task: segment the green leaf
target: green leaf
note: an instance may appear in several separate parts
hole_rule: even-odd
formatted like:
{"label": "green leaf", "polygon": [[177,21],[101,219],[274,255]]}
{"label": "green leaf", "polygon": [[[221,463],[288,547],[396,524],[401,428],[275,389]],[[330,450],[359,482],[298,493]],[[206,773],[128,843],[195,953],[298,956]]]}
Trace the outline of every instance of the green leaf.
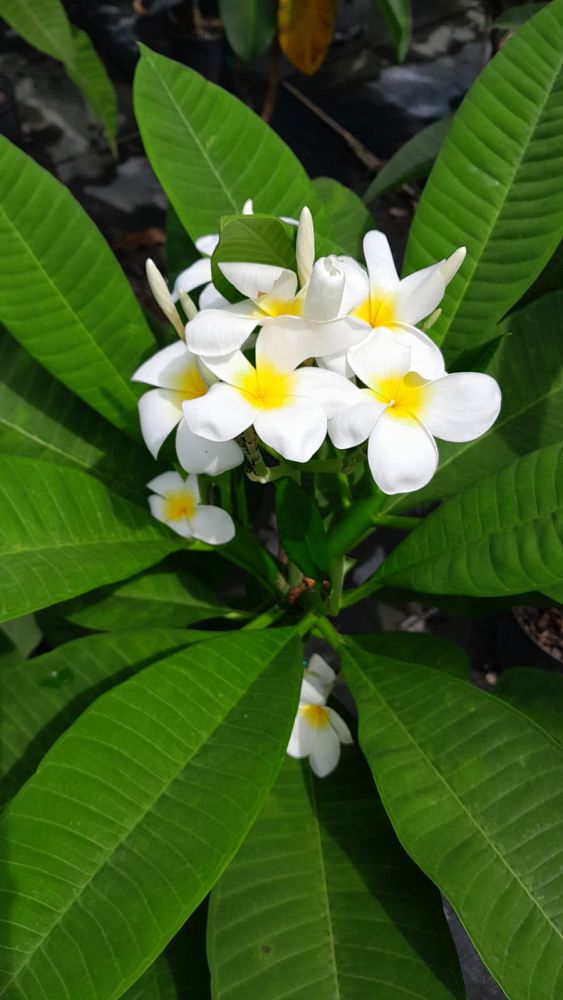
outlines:
{"label": "green leaf", "polygon": [[344,658],[345,676],[358,706],[360,744],[372,770],[382,801],[398,836],[412,858],[437,885],[454,908],[481,957],[510,1000],[550,1000],[561,995],[563,987],[563,922],[561,907],[563,849],[560,832],[563,822],[563,750],[552,737],[511,707],[463,682],[433,669],[371,656],[347,640]]}
{"label": "green leaf", "polygon": [[477,475],[482,476],[495,472],[519,456],[561,440],[561,426],[563,422],[563,373],[561,369],[560,331],[563,324],[563,290],[539,300],[523,310],[508,317],[501,326],[503,340],[487,370],[500,384],[503,399],[501,413],[492,428],[478,439],[461,444],[439,442],[440,462],[437,473],[429,485],[415,494],[394,498],[383,505],[382,510],[412,507],[431,500],[448,496],[470,485]]}
{"label": "green leaf", "polygon": [[103,693],[145,667],[179,649],[209,637],[211,633],[157,628],[133,632],[125,631],[106,635],[90,636],[69,642],[50,652],[16,664],[0,671],[0,714],[2,738],[2,756],[0,768],[0,801],[9,800],[33,774],[46,752],[84,710]]}
{"label": "green leaf", "polygon": [[561,475],[563,444],[555,444],[520,458],[497,473],[480,480],[445,502],[440,508],[429,515],[391,554],[372,578],[372,582],[406,587],[430,593],[457,594],[471,596],[491,596],[522,593],[528,590],[542,590],[560,582],[563,575],[561,536],[563,525],[563,484]]}
{"label": "green leaf", "polygon": [[0,621],[7,620],[88,591],[98,586],[124,578],[160,560],[171,551],[185,546],[185,541],[159,525],[148,513],[108,490],[97,480],[81,472],[25,458],[0,458],[0,519],[2,526],[0,552],[3,562],[3,572],[0,581]]}
{"label": "green leaf", "polygon": [[518,303],[516,308],[519,310],[527,306],[538,299],[555,291],[563,289],[563,241],[558,246],[546,266]]}
{"label": "green leaf", "polygon": [[263,53],[270,44],[275,36],[277,20],[277,5],[275,0],[219,0],[219,10],[221,18],[229,44],[237,56],[245,62],[251,62]]}
{"label": "green leaf", "polygon": [[379,0],[379,6],[387,24],[388,29],[396,49],[399,62],[403,61],[410,47],[412,32],[412,17],[410,0]]}
{"label": "green leaf", "polygon": [[71,27],[62,4],[59,0],[1,0],[0,16],[33,47],[65,63],[72,64],[74,51]]}
{"label": "green leaf", "polygon": [[515,30],[536,14],[540,10],[547,5],[544,3],[526,3],[519,6],[510,8],[505,11],[491,23],[490,28],[494,29]]}
{"label": "green leaf", "polygon": [[176,573],[160,566],[123,583],[99,590],[76,599],[60,607],[60,611],[66,619],[85,628],[104,631],[121,628],[125,621],[128,628],[145,628],[150,626],[169,627],[186,627],[199,621],[216,618],[233,618],[246,617],[243,613],[234,611],[213,594],[212,590],[190,573]]}
{"label": "green leaf", "polygon": [[[324,205],[328,221],[335,241],[340,251],[362,260],[362,243],[363,237],[368,230],[376,227],[370,212],[365,206],[360,198],[349,188],[329,177],[320,177],[313,180],[313,186]],[[334,247],[330,252],[336,252]]]}
{"label": "green leaf", "polygon": [[141,46],[141,57],[135,74],[134,93],[135,111],[147,155],[178,215],[192,239],[217,231],[220,216],[240,213],[246,198],[253,197],[257,211],[296,217],[306,203],[315,217],[321,210],[321,204],[310,181],[298,160],[281,139],[253,112],[229,93],[206,81],[194,71]]}
{"label": "green leaf", "polygon": [[370,203],[387,191],[400,187],[412,180],[427,176],[435,162],[452,121],[452,117],[448,116],[420,130],[397,151],[378,172],[364,195],[364,202]]}
{"label": "green leaf", "polygon": [[319,511],[305,490],[290,477],[286,477],[277,482],[275,496],[277,524],[280,541],[287,556],[301,571],[305,575],[316,580],[321,580],[328,575],[328,554],[326,534]]}
{"label": "green leaf", "polygon": [[0,822],[11,925],[4,958],[3,992],[28,1000],[36,999],[38,981],[46,996],[62,995],[82,1000],[119,997],[153,961],[214,884],[246,836],[280,768],[297,703],[302,673],[301,645],[292,630],[282,629],[222,637],[197,645],[150,666],[100,698],[51,749],[36,773],[7,807]]}
{"label": "green leaf", "polygon": [[438,670],[442,670],[460,679],[469,680],[469,661],[464,651],[454,643],[434,636],[401,632],[378,632],[364,635],[354,634],[354,642],[368,652],[391,659],[396,663],[401,661],[428,665]]}
{"label": "green leaf", "polygon": [[141,488],[154,474],[154,463],[146,449],[117,433],[115,429],[47,373],[6,331],[0,330],[0,366],[2,389],[0,396],[0,454],[26,456],[86,471],[128,498],[144,503]]}
{"label": "green leaf", "polygon": [[276,265],[296,271],[296,262],[294,244],[283,223],[277,217],[256,215],[242,215],[226,219],[221,227],[219,244],[213,254],[211,261],[213,282],[216,288],[225,295],[234,292],[237,298],[241,296],[226,279],[219,268],[219,263],[234,262],[249,262]]}
{"label": "green leaf", "polygon": [[211,894],[208,934],[208,949],[214,1000],[248,1000],[251,996],[266,1000],[310,996],[318,1000],[356,1000],[360,997],[403,997],[407,1000],[446,1000],[463,995],[456,953],[447,929],[439,894],[404,853],[375,792],[367,767],[357,749],[346,747],[337,770],[325,780],[315,779],[307,763],[287,759],[263,811],[241,849]]}
{"label": "green leaf", "polygon": [[154,341],[118,263],[98,230],[64,186],[11,143],[0,136],[0,235],[4,258],[0,276],[0,319],[23,346],[53,375],[117,426],[137,434],[136,396],[129,379],[144,354],[154,346]]}
{"label": "green leaf", "polygon": [[501,673],[491,693],[500,698],[528,716],[563,746],[563,680],[560,675],[542,670],[523,667],[510,668]]}
{"label": "green leaf", "polygon": [[235,537],[232,541],[220,547],[217,554],[228,560],[256,578],[262,585],[274,595],[278,595],[284,580],[277,563],[273,557],[259,541],[254,533],[243,525],[237,524]]}
{"label": "green leaf", "polygon": [[405,274],[449,255],[457,246],[466,245],[469,253],[459,273],[447,288],[440,316],[431,333],[440,344],[446,338],[450,355],[495,336],[495,323],[514,305],[542,270],[560,240],[563,223],[563,191],[560,181],[563,159],[560,124],[563,113],[563,88],[560,81],[563,58],[563,2],[556,0],[527,22],[484,69],[457,112],[418,206],[407,247]]}
{"label": "green leaf", "polygon": [[102,123],[106,137],[114,156],[118,155],[115,140],[117,129],[118,120],[116,92],[104,64],[97,53],[88,35],[82,31],[76,30],[73,35],[73,48],[74,58],[72,67],[68,67],[69,76],[79,88],[91,106],[95,115]]}
{"label": "green leaf", "polygon": [[164,951],[128,991],[123,995],[122,1000],[187,1000],[211,1000],[209,967],[206,958],[207,900],[196,910]]}

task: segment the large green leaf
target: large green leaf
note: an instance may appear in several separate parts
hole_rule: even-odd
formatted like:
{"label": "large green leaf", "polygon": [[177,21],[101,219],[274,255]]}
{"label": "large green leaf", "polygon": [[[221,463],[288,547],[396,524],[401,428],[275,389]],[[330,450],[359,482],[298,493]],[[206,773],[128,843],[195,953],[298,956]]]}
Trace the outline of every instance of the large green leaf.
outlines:
{"label": "large green leaf", "polygon": [[402,632],[373,632],[375,633],[354,635],[354,642],[365,650],[381,657],[387,657],[397,663],[401,662],[427,664],[438,670],[443,670],[461,679],[469,679],[469,661],[464,651],[455,643],[431,635]]}
{"label": "large green leaf", "polygon": [[358,196],[349,188],[329,177],[321,177],[313,179],[313,186],[324,204],[328,223],[331,228],[335,245],[331,250],[329,238],[327,249],[331,252],[340,252],[351,255],[355,258],[362,259],[362,242],[364,234],[375,227],[375,223],[369,211]]}
{"label": "large green leaf", "polygon": [[541,8],[545,6],[545,3],[524,3],[519,6],[510,8],[506,10],[491,23],[490,28],[492,29],[515,30],[537,13]]}
{"label": "large green leaf", "polygon": [[226,219],[221,226],[220,239],[211,259],[213,282],[215,287],[225,295],[235,292],[234,301],[242,297],[227,280],[221,271],[219,265],[228,262],[248,262],[277,265],[296,271],[296,262],[294,242],[287,231],[287,227],[277,217],[255,215],[242,215]]}
{"label": "large green leaf", "polygon": [[71,27],[62,4],[59,0],[2,0],[0,7],[0,16],[8,22],[14,30],[35,48],[65,63],[72,64],[74,51]]}
{"label": "large green leaf", "polygon": [[417,864],[437,884],[453,906],[483,960],[511,1000],[555,1000],[563,992],[563,918],[560,905],[563,888],[563,793],[563,748],[534,723],[508,705],[462,681],[427,667],[371,656],[347,640],[344,658],[345,676],[359,708],[359,741],[369,762],[387,812],[403,845]]}
{"label": "large green leaf", "polygon": [[0,772],[0,800],[10,799],[33,773],[52,744],[99,695],[151,663],[178,649],[209,637],[210,633],[199,633],[176,629],[153,628],[135,632],[122,632],[79,639],[67,643],[48,653],[11,665],[0,672],[0,726],[2,749]]}
{"label": "large green leaf", "polygon": [[217,638],[157,662],[101,697],[52,748],[36,773],[6,808],[0,823],[6,899],[12,923],[4,941],[3,995],[36,1000],[38,982],[45,996],[63,996],[71,1000],[113,1000],[121,995],[155,959],[216,881],[247,833],[279,771],[295,711],[302,673],[300,644],[291,630],[281,629]]}
{"label": "large green leaf", "polygon": [[0,319],[27,350],[58,379],[117,426],[137,433],[136,397],[130,382],[130,376],[154,341],[118,263],[100,233],[70,193],[53,177],[7,140],[0,136],[0,237],[4,262],[0,272]]}
{"label": "large green leaf", "polygon": [[359,751],[348,746],[336,771],[326,780],[315,779],[308,764],[287,759],[268,801],[243,846],[211,894],[208,933],[208,949],[214,1000],[280,1000],[288,996],[321,1000],[357,1000],[361,997],[393,1000],[399,996],[409,1000],[444,1000],[463,996],[456,954],[446,926],[439,894],[404,853],[393,832]]}
{"label": "large green leaf", "polygon": [[73,467],[88,472],[108,485],[117,492],[144,503],[141,487],[154,475],[154,463],[146,449],[117,433],[114,428],[49,375],[6,331],[0,329],[0,378],[2,385],[0,396],[0,454],[26,456]]}
{"label": "large green leaf", "polygon": [[246,615],[229,608],[205,583],[189,572],[177,573],[164,564],[123,583],[101,589],[62,605],[59,610],[66,619],[85,628],[104,631],[122,628],[125,621],[128,628],[145,628],[150,626],[169,627],[185,627],[200,621],[216,618],[237,619]]}
{"label": "large green leaf", "polygon": [[391,554],[372,578],[374,584],[382,583],[433,593],[457,594],[477,597],[524,593],[529,590],[548,591],[563,580],[563,484],[561,459],[563,444],[556,444],[524,456],[493,475],[482,479],[448,500],[437,510],[428,516]]}
{"label": "large green leaf", "polygon": [[178,215],[192,238],[217,231],[220,216],[240,213],[246,198],[253,197],[256,211],[296,217],[305,203],[310,207],[314,215],[321,211],[321,204],[309,179],[296,157],[276,134],[247,107],[230,94],[207,81],[189,68],[141,47],[142,55],[137,68],[134,87],[135,110],[145,149],[153,167]]}
{"label": "large green leaf", "polygon": [[487,370],[496,378],[502,390],[502,409],[497,421],[487,433],[477,439],[461,444],[439,442],[440,462],[438,471],[428,486],[414,495],[390,498],[383,506],[383,510],[414,507],[421,503],[448,496],[470,485],[477,478],[495,472],[519,456],[561,440],[561,427],[563,423],[563,372],[561,366],[561,330],[563,326],[563,290],[542,298],[525,309],[511,315],[502,324],[503,340]]}
{"label": "large green leaf", "polygon": [[452,117],[448,116],[420,130],[399,149],[378,172],[364,195],[364,202],[370,203],[387,191],[401,186],[412,180],[426,176],[430,171],[436,159],[452,121]]}
{"label": "large green leaf", "polygon": [[123,995],[122,1000],[211,1000],[210,983],[210,975],[206,957],[207,899],[197,909],[164,951],[128,991]]}
{"label": "large green leaf", "polygon": [[277,483],[275,496],[277,525],[281,543],[286,555],[305,575],[317,580],[322,580],[328,573],[329,564],[326,533],[318,509],[305,490],[290,477],[285,477]]}
{"label": "large green leaf", "polygon": [[81,472],[25,458],[4,458],[0,459],[0,520],[2,524],[0,547],[3,569],[0,585],[0,620],[7,620],[88,591],[98,586],[124,578],[162,559],[170,552],[185,545],[183,540],[155,522],[148,513],[108,490],[97,480]]}
{"label": "large green leaf", "polygon": [[461,270],[449,286],[442,304],[443,313],[431,331],[439,343],[448,335],[447,346],[450,354],[494,337],[495,324],[528,288],[551,256],[560,239],[563,225],[563,191],[560,181],[563,164],[563,135],[560,124],[563,113],[563,1],[554,0],[523,26],[486,67],[458,110],[422,196],[410,234],[405,263],[406,273],[449,255],[458,245],[467,245],[468,255]]}
{"label": "large green leaf", "polygon": [[98,55],[88,35],[82,31],[76,30],[73,35],[73,50],[74,58],[72,67],[67,67],[70,76],[90,104],[94,113],[103,125],[108,142],[115,156],[116,153],[115,139],[118,119],[116,93],[104,64]]}
{"label": "large green leaf", "polygon": [[559,743],[563,744],[563,680],[560,674],[546,672],[542,670],[523,667],[516,667],[503,671],[491,692],[532,718],[543,729],[554,737]]}
{"label": "large green leaf", "polygon": [[219,9],[228,42],[235,53],[245,62],[250,62],[259,56],[273,40],[276,30],[276,22],[277,8],[276,0],[219,0]]}

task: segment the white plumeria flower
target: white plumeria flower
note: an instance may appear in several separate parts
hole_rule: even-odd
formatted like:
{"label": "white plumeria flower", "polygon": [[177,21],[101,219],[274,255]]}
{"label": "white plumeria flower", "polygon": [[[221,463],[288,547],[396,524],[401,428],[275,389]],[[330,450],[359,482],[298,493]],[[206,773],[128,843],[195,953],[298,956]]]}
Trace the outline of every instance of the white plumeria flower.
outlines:
{"label": "white plumeria flower", "polygon": [[305,677],[302,683],[299,707],[287,748],[288,755],[297,759],[308,757],[313,773],[322,778],[331,773],[336,767],[340,758],[342,744],[348,745],[353,743],[353,738],[347,725],[334,709],[326,706],[324,695]]}
{"label": "white plumeria flower", "polygon": [[443,358],[438,346],[415,325],[434,312],[442,299],[448,282],[455,276],[465,257],[465,247],[458,248],[449,258],[399,279],[387,238],[381,232],[371,231],[364,236],[363,247],[368,273],[350,258],[339,258],[340,266],[346,270],[347,286],[342,305],[352,319],[358,321],[366,334],[376,337],[381,329],[391,330],[400,341],[412,349],[412,368],[428,379],[438,378],[445,373]]}
{"label": "white plumeria flower", "polygon": [[346,276],[335,257],[321,258],[314,263],[314,237],[312,217],[308,209],[304,207],[299,220],[296,247],[297,272],[278,266],[245,262],[220,263],[219,267],[230,283],[246,296],[244,301],[219,308],[206,308],[187,324],[186,331],[193,352],[206,357],[222,356],[242,347],[256,327],[276,326],[282,339],[292,329],[294,340],[303,332],[310,337],[313,333],[317,335],[311,346],[315,348],[310,355],[303,354],[302,358],[332,353],[359,342],[365,335],[361,324],[348,322],[335,323],[340,311]]}
{"label": "white plumeria flower", "polygon": [[471,372],[447,374],[435,380],[426,380],[417,372],[412,370],[410,350],[391,333],[384,331],[376,338],[370,338],[348,354],[353,371],[368,388],[358,390],[357,404],[335,416],[329,424],[329,436],[338,449],[355,447],[369,438],[368,461],[374,480],[384,493],[393,494],[418,490],[429,482],[437,467],[438,453],[434,437],[453,442],[465,442],[478,437],[490,428],[499,412],[502,397],[497,382],[487,374]]}
{"label": "white plumeria flower", "polygon": [[200,494],[196,475],[189,475],[185,481],[178,472],[170,471],[160,475],[147,484],[147,488],[153,491],[148,500],[152,515],[158,520],[166,524],[175,532],[185,538],[194,538],[212,545],[220,545],[231,541],[235,534],[235,526],[230,514],[221,508],[211,505],[200,504]]}
{"label": "white plumeria flower", "polygon": [[317,653],[312,654],[304,671],[304,679],[311,685],[326,699],[333,687],[336,679],[336,673],[324,659]]}
{"label": "white plumeria flower", "polygon": [[186,423],[193,433],[218,442],[230,440],[253,426],[263,442],[288,460],[304,463],[317,451],[326,436],[327,419],[356,402],[358,390],[347,380],[338,374],[311,367],[296,369],[296,345],[279,342],[269,336],[272,330],[261,332],[256,345],[256,367],[252,366],[240,350],[221,358],[206,358],[206,365],[221,381],[211,386],[207,394],[184,403],[183,410]]}
{"label": "white plumeria flower", "polygon": [[183,343],[179,341],[159,351],[141,366],[132,376],[132,380],[149,384],[156,387],[142,396],[138,403],[142,436],[151,454],[156,458],[163,443],[176,426],[176,449],[180,463],[186,471],[200,474],[215,475],[242,464],[244,455],[235,441],[218,442],[206,440],[190,431],[183,417],[182,404],[186,401],[203,397],[208,391],[213,377]]}

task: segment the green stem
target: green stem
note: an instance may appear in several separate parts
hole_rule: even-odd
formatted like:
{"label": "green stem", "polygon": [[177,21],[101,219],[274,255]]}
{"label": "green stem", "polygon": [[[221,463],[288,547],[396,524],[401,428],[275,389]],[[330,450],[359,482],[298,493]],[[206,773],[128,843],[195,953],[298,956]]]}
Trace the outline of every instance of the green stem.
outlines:
{"label": "green stem", "polygon": [[324,638],[338,651],[342,649],[342,647],[345,643],[345,639],[332,624],[327,617],[324,616],[317,619],[315,631],[319,632],[322,636]]}
{"label": "green stem", "polygon": [[349,590],[343,594],[342,603],[342,607],[348,607],[364,599],[383,587],[383,584],[378,581],[371,579],[360,586]]}
{"label": "green stem", "polygon": [[342,555],[337,557],[333,557],[329,562],[329,570],[331,585],[331,592],[329,602],[329,615],[336,616],[340,609],[345,569],[345,557]]}
{"label": "green stem", "polygon": [[415,516],[393,515],[380,514],[382,515],[376,515],[373,519],[373,525],[395,528],[402,530],[411,530],[419,526],[425,518]]}
{"label": "green stem", "polygon": [[238,517],[242,524],[246,526],[250,525],[246,491],[246,479],[241,475],[237,475],[235,481],[235,495]]}
{"label": "green stem", "polygon": [[259,481],[264,482],[269,482],[270,471],[263,458],[258,443],[258,439],[253,427],[251,427],[239,438],[240,444],[251,467],[253,476]]}
{"label": "green stem", "polygon": [[329,556],[338,556],[353,549],[366,531],[372,527],[374,517],[383,502],[384,495],[378,490],[369,497],[355,501],[331,527],[328,534],[328,544]]}
{"label": "green stem", "polygon": [[301,637],[304,637],[314,626],[317,622],[318,618],[316,611],[309,611],[295,626],[296,630]]}
{"label": "green stem", "polygon": [[255,618],[243,627],[243,630],[254,630],[267,628],[271,624],[281,618],[285,613],[285,609],[278,606],[274,606]]}

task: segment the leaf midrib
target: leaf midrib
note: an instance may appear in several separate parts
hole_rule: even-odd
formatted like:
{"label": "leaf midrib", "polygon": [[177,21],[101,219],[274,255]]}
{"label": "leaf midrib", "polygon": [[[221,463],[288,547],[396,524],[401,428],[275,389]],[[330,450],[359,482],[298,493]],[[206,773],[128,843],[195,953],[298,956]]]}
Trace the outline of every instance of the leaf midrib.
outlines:
{"label": "leaf midrib", "polygon": [[[240,693],[229,707],[225,709],[219,720],[213,728],[181,764],[175,769],[171,777],[153,798],[147,807],[143,809],[135,821],[111,847],[105,854],[104,858],[92,872],[86,881],[63,909],[59,911],[55,920],[31,951],[27,952],[24,961],[7,981],[0,996],[5,996],[6,992],[18,979],[35,954],[43,952],[46,944],[54,929],[59,925],[66,915],[81,898],[95,879],[107,866],[111,859],[119,849],[133,834],[149,813],[154,811],[156,804],[167,795],[171,787],[220,728],[231,713],[260,679],[274,660],[290,642],[293,636],[288,636],[275,652],[271,653],[269,658],[256,675],[251,684]],[[59,748],[70,738],[68,729],[55,745]],[[140,971],[139,976],[148,968],[154,956],[150,955],[148,964]],[[55,766],[69,766],[57,761]],[[267,791],[263,793],[262,800],[266,797]],[[10,809],[5,812],[9,819]],[[44,760],[42,767],[47,766]]]}
{"label": "leaf midrib", "polygon": [[[492,852],[501,862],[552,929],[563,943],[563,932],[555,925],[536,899],[531,894],[530,890],[499,851],[494,842],[481,826],[446,778],[405,726],[402,721],[372,681],[368,672],[363,670],[354,659],[353,654],[347,654],[363,679],[367,681],[375,696],[395,721],[404,734],[408,743],[412,745],[441,782],[481,836],[489,846]],[[533,724],[535,728],[559,750],[557,742],[542,730],[538,724],[510,705],[502,703],[515,714]],[[452,676],[448,676],[447,682],[457,687],[463,686],[467,687],[467,682],[459,680]],[[443,890],[447,895],[447,886]]]}

